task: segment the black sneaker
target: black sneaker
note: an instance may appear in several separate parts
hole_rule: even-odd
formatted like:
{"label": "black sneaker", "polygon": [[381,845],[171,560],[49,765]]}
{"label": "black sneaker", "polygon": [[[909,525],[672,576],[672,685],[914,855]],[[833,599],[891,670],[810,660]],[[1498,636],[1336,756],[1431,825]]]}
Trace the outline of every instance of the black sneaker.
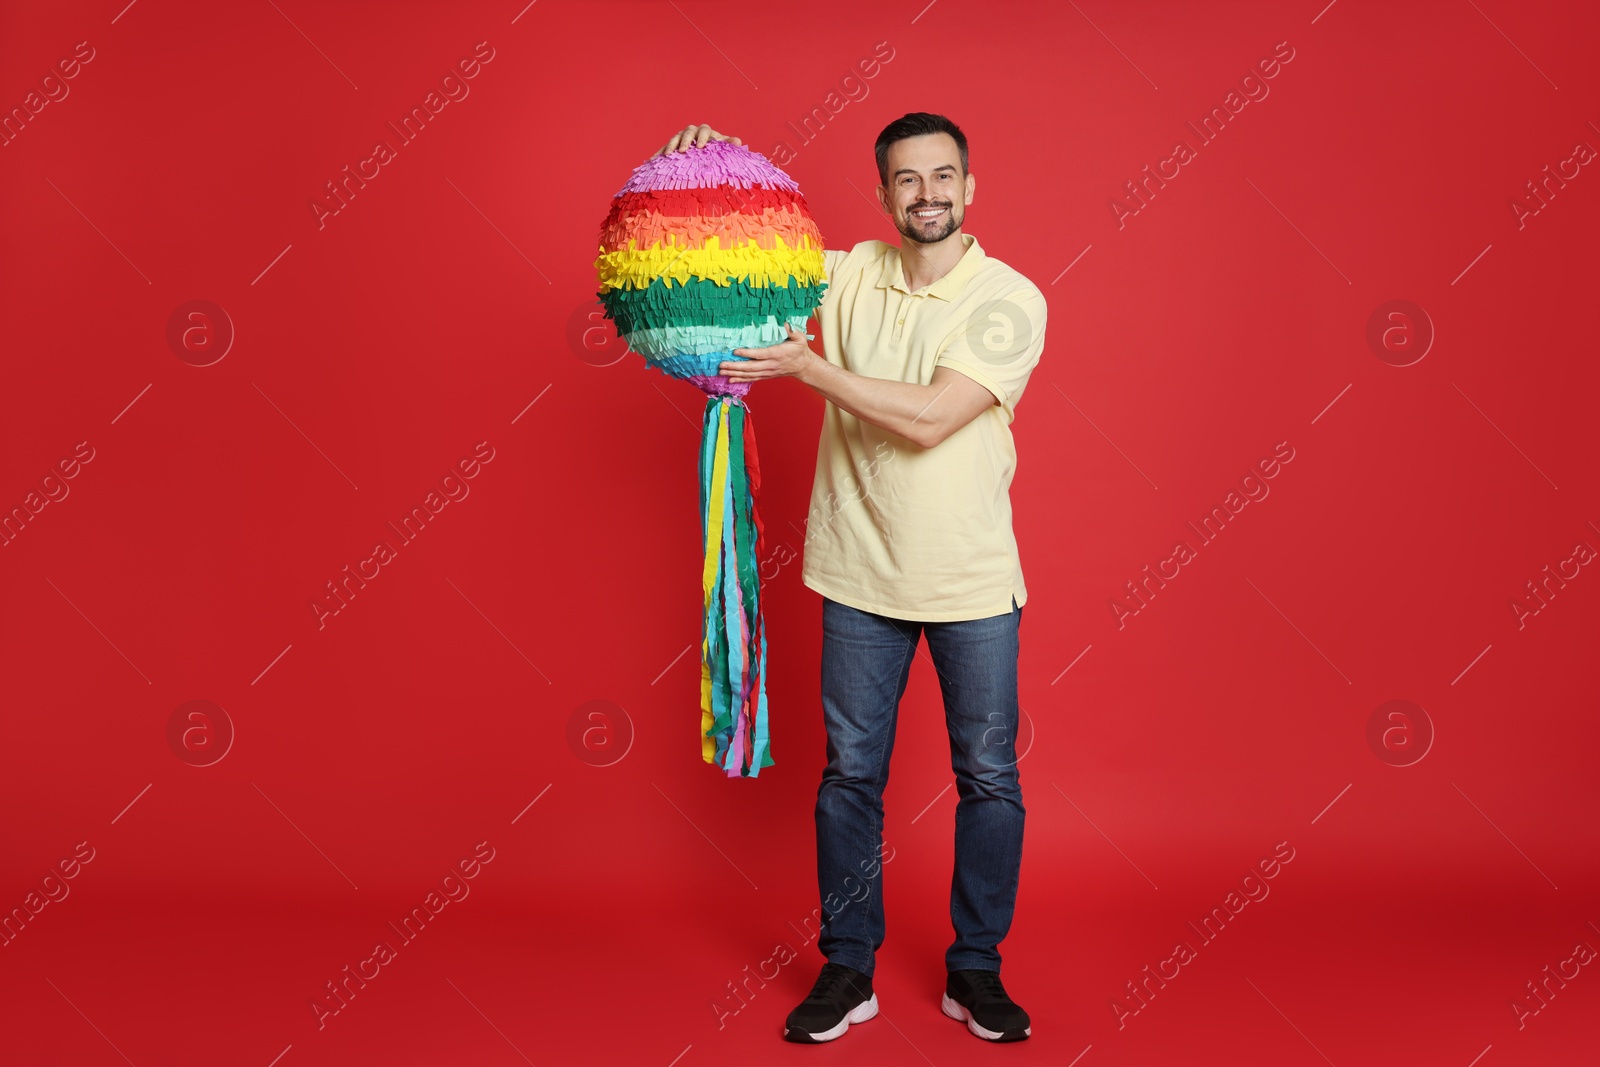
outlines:
{"label": "black sneaker", "polygon": [[809,995],[787,1017],[784,1034],[786,1040],[805,1043],[829,1042],[844,1034],[850,1024],[867,1021],[878,1013],[877,998],[872,989],[870,976],[830,961],[825,963]]}
{"label": "black sneaker", "polygon": [[990,1041],[1020,1041],[1032,1035],[1029,1015],[1006,994],[998,972],[981,970],[957,970],[949,973],[941,1005],[943,1012],[950,1017],[963,1022],[974,1035]]}

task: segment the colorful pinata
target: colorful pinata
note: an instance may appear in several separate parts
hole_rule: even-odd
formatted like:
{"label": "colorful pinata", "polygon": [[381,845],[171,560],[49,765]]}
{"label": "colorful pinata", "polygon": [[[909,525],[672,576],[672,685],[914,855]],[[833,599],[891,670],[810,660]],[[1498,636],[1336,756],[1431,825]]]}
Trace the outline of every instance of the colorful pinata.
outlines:
{"label": "colorful pinata", "polygon": [[758,567],[765,554],[763,526],[755,505],[761,477],[754,433],[744,398],[750,386],[719,375],[719,363],[744,359],[731,350],[766,347],[788,340],[787,323],[803,330],[826,288],[822,239],[796,183],[759,153],[728,142],[715,141],[686,150],[661,154],[640,165],[615,197],[600,234],[599,299],[630,349],[667,376],[687,380],[707,394],[699,462],[701,515],[704,537],[701,714],[702,756],[732,776],[754,776],[772,763],[767,726],[766,649]]}

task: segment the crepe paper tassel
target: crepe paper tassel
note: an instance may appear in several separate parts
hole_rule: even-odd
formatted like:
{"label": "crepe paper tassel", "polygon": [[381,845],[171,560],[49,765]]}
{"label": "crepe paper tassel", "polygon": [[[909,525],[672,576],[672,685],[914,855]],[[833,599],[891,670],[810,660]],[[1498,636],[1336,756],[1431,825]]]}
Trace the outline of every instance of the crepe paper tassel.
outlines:
{"label": "crepe paper tassel", "polygon": [[790,324],[802,330],[826,289],[822,238],[796,183],[759,153],[724,141],[647,159],[615,195],[599,235],[599,300],[629,348],[665,376],[690,382],[706,394],[699,459],[700,509],[704,546],[702,565],[701,756],[731,777],[755,777],[774,762],[770,749],[766,685],[767,641],[760,595],[759,561],[765,557],[764,527],[756,507],[761,475],[753,423],[745,399],[751,383],[732,382],[718,372],[720,363],[743,360],[732,349],[767,347],[787,340]]}

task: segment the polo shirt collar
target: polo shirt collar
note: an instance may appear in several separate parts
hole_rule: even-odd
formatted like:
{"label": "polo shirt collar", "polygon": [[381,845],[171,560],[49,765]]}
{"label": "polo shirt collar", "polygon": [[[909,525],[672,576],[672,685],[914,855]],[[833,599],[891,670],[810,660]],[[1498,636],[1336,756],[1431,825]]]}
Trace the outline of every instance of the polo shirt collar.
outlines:
{"label": "polo shirt collar", "polygon": [[[978,269],[985,254],[974,234],[962,233],[962,239],[965,249],[963,255],[949,272],[922,290],[927,295],[951,301],[959,294],[966,280]],[[906,288],[905,277],[899,248],[895,247],[884,259],[884,265],[876,288],[895,288],[909,294],[910,290]]]}

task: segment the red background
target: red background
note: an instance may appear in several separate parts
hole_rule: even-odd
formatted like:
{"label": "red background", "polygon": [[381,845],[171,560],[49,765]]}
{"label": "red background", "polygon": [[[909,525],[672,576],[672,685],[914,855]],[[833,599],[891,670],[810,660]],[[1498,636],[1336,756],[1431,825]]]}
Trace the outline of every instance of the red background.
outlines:
{"label": "red background", "polygon": [[[9,112],[85,39],[95,55],[0,153],[6,344],[0,507],[71,490],[12,531],[4,549],[3,910],[64,887],[0,951],[6,1064],[169,1064],[961,1062],[980,1054],[1027,1064],[1569,1064],[1593,1062],[1600,982],[1584,968],[1519,1027],[1511,1000],[1599,934],[1593,654],[1600,584],[1587,565],[1521,626],[1510,602],[1581,543],[1599,547],[1592,325],[1600,180],[1587,165],[1520,227],[1511,201],[1600,133],[1594,5],[1576,3],[859,3],[807,7],[709,3],[212,4],[114,1],[4,7],[0,104]],[[966,130],[978,185],[965,227],[1048,295],[1050,339],[1017,416],[1016,528],[1029,589],[1021,657],[1028,842],[1004,977],[1035,1022],[1032,1041],[985,1051],[940,1012],[954,797],[936,681],[924,644],[905,701],[887,806],[882,1016],[824,1050],[785,1046],[777,1032],[822,962],[801,924],[816,906],[812,805],[825,752],[817,694],[821,601],[776,554],[766,586],[774,765],[755,780],[727,781],[698,756],[698,394],[583,333],[600,219],[632,168],[687,122],[707,122],[770,155],[781,141],[830,246],[898,237],[874,202],[873,137],[910,110],[945,112]],[[822,400],[781,380],[754,391],[771,551],[801,547]],[[1269,489],[1121,628],[1109,604],[1282,441],[1295,450]],[[493,451],[469,489],[320,629],[311,603],[484,440]],[[308,205],[483,40],[494,50],[469,87],[322,227]],[[495,851],[456,900],[319,1029],[311,1003],[483,841]],[[1373,311],[1398,298],[1422,307],[1437,333],[1424,359],[1395,367],[1365,340]],[[1284,40],[1295,55],[1211,145],[1187,131]],[[190,300],[212,301],[237,335],[216,363],[168,342],[169,321]],[[1282,841],[1295,855],[1211,944],[1190,929]],[[1181,137],[1198,155],[1120,229],[1109,202]],[[1198,955],[1121,1026],[1111,1003],[1183,938]],[[1394,749],[1368,744],[1368,720],[1390,699],[1422,708]],[[216,704],[209,731],[171,742],[173,716],[192,699]],[[735,1002],[727,991],[786,942],[799,956]],[[873,77],[827,99],[881,41],[894,51]],[[839,111],[803,145],[786,124],[831,103]],[[69,881],[45,882],[81,841],[94,852]],[[69,480],[48,478],[82,441],[94,452]]]}

